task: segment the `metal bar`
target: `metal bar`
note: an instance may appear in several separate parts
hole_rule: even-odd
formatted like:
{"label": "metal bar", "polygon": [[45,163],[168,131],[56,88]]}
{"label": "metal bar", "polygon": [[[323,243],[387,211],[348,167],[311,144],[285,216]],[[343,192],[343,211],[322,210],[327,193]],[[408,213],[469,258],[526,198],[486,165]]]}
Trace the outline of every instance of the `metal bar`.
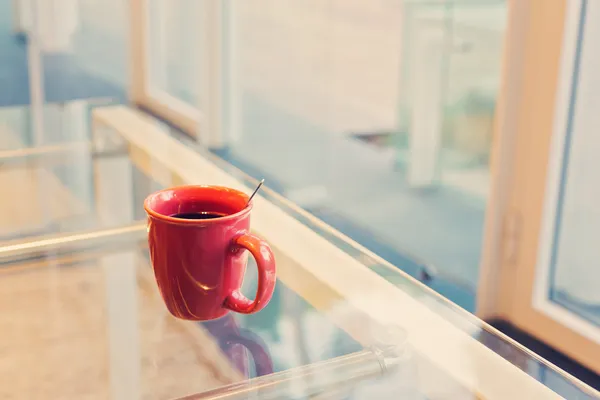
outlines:
{"label": "metal bar", "polygon": [[31,162],[46,161],[56,159],[57,162],[64,163],[70,162],[76,164],[72,159],[62,157],[66,155],[75,154],[84,151],[89,152],[93,159],[102,158],[106,158],[122,156],[128,154],[128,150],[126,146],[122,146],[105,150],[95,150],[91,142],[77,142],[69,144],[52,146],[47,146],[35,148],[26,148],[11,150],[0,151],[0,164],[4,167],[10,167],[12,163]]}
{"label": "metal bar", "polygon": [[86,149],[86,150],[91,148],[91,143],[87,142],[77,142],[66,144],[45,146],[39,147],[23,148],[11,150],[4,150],[0,151],[0,161],[4,162],[6,161],[19,160],[23,158],[35,158],[47,155],[51,155],[67,153],[79,150]]}
{"label": "metal bar", "polygon": [[23,241],[27,238],[29,242],[38,238],[46,237],[61,231],[63,224],[74,219],[85,219],[90,217],[86,214],[74,214],[59,218],[53,219],[52,222],[38,229],[26,231],[18,231],[11,234],[0,236],[0,247],[7,245],[7,243],[19,240]]}
{"label": "metal bar", "polygon": [[69,252],[80,251],[99,246],[115,243],[123,243],[142,240],[147,236],[146,222],[133,224],[128,226],[108,229],[97,230],[74,234],[64,234],[23,241],[5,245],[0,247],[0,265],[12,262],[18,259],[37,256],[49,251],[62,252],[68,251]]}
{"label": "metal bar", "polygon": [[332,359],[252,379],[244,382],[232,384],[198,394],[185,397],[179,400],[232,400],[254,398],[273,399],[317,396],[328,397],[329,393],[338,395],[342,393],[347,395],[353,384],[368,379],[385,375],[399,365],[405,353],[403,346],[388,346],[384,350],[372,348]]}

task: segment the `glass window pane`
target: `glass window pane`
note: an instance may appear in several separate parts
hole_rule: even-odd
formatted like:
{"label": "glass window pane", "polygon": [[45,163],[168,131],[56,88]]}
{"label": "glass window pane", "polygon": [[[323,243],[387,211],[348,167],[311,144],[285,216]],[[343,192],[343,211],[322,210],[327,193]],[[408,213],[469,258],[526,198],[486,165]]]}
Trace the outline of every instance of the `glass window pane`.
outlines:
{"label": "glass window pane", "polygon": [[165,93],[177,99],[194,106],[199,105],[198,82],[200,74],[199,48],[200,38],[200,23],[199,19],[201,2],[194,0],[171,1],[167,0],[149,0],[148,5],[148,41],[147,46],[148,56],[149,80],[148,84],[152,95],[159,93]]}
{"label": "glass window pane", "polygon": [[221,155],[248,172],[267,178],[269,185],[341,231],[413,275],[427,279],[431,286],[469,310],[474,307],[484,216],[489,186],[489,155],[507,9],[504,1],[456,2],[366,2],[337,0],[283,3],[275,0],[261,0],[252,2],[229,2],[232,23],[230,56],[236,60],[229,112],[235,139]]}
{"label": "glass window pane", "polygon": [[597,231],[600,226],[600,212],[597,207],[600,201],[598,157],[600,142],[597,131],[600,120],[597,110],[597,94],[600,89],[597,73],[600,67],[600,60],[594,47],[595,39],[600,33],[600,24],[588,22],[595,20],[594,16],[600,15],[600,5],[590,1],[579,43],[574,76],[572,83],[571,94],[575,96],[570,109],[571,124],[559,135],[565,135],[564,147],[560,149],[563,160],[558,192],[558,198],[552,243],[548,250],[551,254],[550,265],[542,265],[541,268],[550,268],[551,277],[548,292],[550,299],[585,319],[600,326],[600,270],[595,262],[600,256]]}
{"label": "glass window pane", "polygon": [[[76,64],[65,71],[65,78],[58,83],[55,70],[53,76],[47,76],[47,85],[52,85],[47,91],[48,101],[64,101],[52,92],[62,93],[67,96],[76,98],[87,97],[111,97],[126,98],[125,92],[129,84],[130,75],[129,66],[129,31],[130,27],[128,3],[121,0],[82,0],[78,2],[77,13],[79,21],[73,37],[73,54]],[[67,95],[70,91],[75,94]]]}

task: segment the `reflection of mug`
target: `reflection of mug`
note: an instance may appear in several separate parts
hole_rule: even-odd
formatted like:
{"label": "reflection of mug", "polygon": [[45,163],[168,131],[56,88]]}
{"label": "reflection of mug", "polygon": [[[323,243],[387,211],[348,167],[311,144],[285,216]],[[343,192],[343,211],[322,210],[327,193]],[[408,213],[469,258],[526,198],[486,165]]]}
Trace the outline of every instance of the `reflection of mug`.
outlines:
{"label": "reflection of mug", "polygon": [[[273,254],[267,243],[249,232],[252,203],[248,204],[248,195],[236,190],[217,186],[182,186],[160,191],[149,196],[143,204],[148,216],[148,236],[151,259],[159,289],[169,311],[175,316],[183,319],[200,321],[218,318],[224,315],[230,310],[247,314],[257,312],[266,306],[272,296],[276,281],[275,262]],[[255,300],[249,300],[240,291],[246,267],[247,255],[246,249],[256,258],[258,273],[258,285]]]}
{"label": "reflection of mug", "polygon": [[211,335],[217,339],[220,347],[223,352],[234,366],[246,377],[250,377],[248,362],[248,358],[245,349],[247,349],[254,360],[256,375],[260,376],[269,374],[273,372],[273,364],[264,341],[252,331],[238,327],[234,318],[230,314],[215,320],[202,322],[201,325],[208,330]]}

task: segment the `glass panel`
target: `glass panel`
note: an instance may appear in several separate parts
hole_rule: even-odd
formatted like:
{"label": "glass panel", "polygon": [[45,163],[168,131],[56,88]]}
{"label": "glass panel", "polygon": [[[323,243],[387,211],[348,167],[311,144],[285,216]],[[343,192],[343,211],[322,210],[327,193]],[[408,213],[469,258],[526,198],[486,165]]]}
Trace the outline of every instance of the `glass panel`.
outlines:
{"label": "glass panel", "polygon": [[[596,266],[595,260],[600,256],[596,238],[600,222],[600,213],[598,206],[600,195],[597,182],[600,178],[600,170],[597,155],[600,150],[600,141],[597,134],[597,127],[600,122],[597,110],[597,94],[600,90],[600,81],[597,75],[600,61],[594,49],[593,44],[600,33],[600,24],[594,22],[600,14],[600,6],[594,2],[588,2],[587,10],[581,22],[584,26],[578,39],[573,77],[570,83],[568,122],[564,130],[556,133],[564,138],[564,147],[557,149],[556,160],[549,166],[559,165],[562,158],[561,172],[557,175],[558,183],[557,202],[555,212],[554,231],[547,249],[550,254],[549,264],[540,267],[550,269],[550,276],[548,292],[550,299],[595,325],[600,327],[600,271]],[[595,329],[594,334],[597,340],[599,333]],[[549,193],[548,197],[554,197],[556,193]]]}
{"label": "glass panel", "polygon": [[113,131],[99,126],[92,134],[91,111],[99,105],[91,101],[76,101],[59,104],[45,104],[44,109],[44,123],[41,142],[34,145],[29,123],[30,113],[29,107],[11,107],[0,110],[0,166],[0,181],[4,187],[10,188],[10,196],[5,197],[1,213],[0,241],[101,227],[127,224],[145,217],[136,209],[146,195],[162,187],[137,169],[130,160],[127,146]]}
{"label": "glass panel", "polygon": [[151,0],[147,2],[148,33],[147,38],[148,64],[149,74],[148,83],[151,97],[165,93],[194,107],[198,107],[199,103],[198,83],[200,75],[200,53],[201,31],[200,8],[202,2],[194,0],[171,1],[167,0]]}
{"label": "glass panel", "polygon": [[232,143],[218,154],[256,177],[265,176],[272,187],[323,220],[418,278],[426,279],[430,285],[465,308],[474,310],[484,213],[488,193],[491,126],[497,94],[506,5],[504,1],[362,2],[339,0],[287,3],[270,0],[230,3],[229,57],[235,60],[229,106]]}
{"label": "glass panel", "polygon": [[[555,398],[555,392],[569,398],[600,398],[596,393],[562,371],[498,333],[482,321],[453,304],[265,186],[253,212],[253,228],[277,249],[278,280],[274,297],[261,312],[250,315],[232,313],[221,319],[199,323],[177,320],[167,312],[158,293],[148,255],[145,220],[107,235],[98,231],[18,248],[0,246],[0,297],[1,331],[5,333],[3,345],[10,349],[0,362],[7,383],[0,388],[7,396],[33,398],[42,388],[46,397],[82,397],[81,393],[100,398],[174,398],[202,391],[202,398],[246,398],[257,391],[272,398],[395,398],[400,393],[406,399],[439,398]],[[178,134],[159,123],[139,134],[139,113],[115,107],[115,114],[105,113],[94,140],[96,149],[108,163],[111,180],[93,182],[100,197],[99,219],[115,223],[138,213],[143,196],[135,197],[137,181],[122,184],[122,171],[109,161],[124,161],[118,147],[126,140],[128,162],[152,180],[144,187],[153,191],[165,184],[213,181],[238,183],[234,186],[249,190],[257,182],[231,165],[206,152],[198,154],[189,149],[187,139],[167,137]],[[256,266],[251,260],[242,291],[250,296],[256,288]],[[109,130],[105,125],[112,115],[125,132]],[[279,239],[287,235],[293,247]],[[62,368],[65,358],[73,368]],[[132,127],[121,124],[128,119]]]}
{"label": "glass panel", "polygon": [[73,144],[87,141],[91,138],[90,125],[90,115],[94,107],[101,106],[113,103],[110,99],[89,98],[84,100],[75,100],[67,102],[53,103],[45,103],[42,107],[42,131],[40,137],[35,137],[33,130],[33,114],[30,106],[21,106],[1,107],[0,112],[0,150],[11,150],[49,146]]}
{"label": "glass panel", "polygon": [[[404,43],[403,83],[402,104],[400,115],[400,132],[406,132],[408,140],[398,142],[398,161],[406,170],[406,181],[413,190],[434,190],[435,193],[419,194],[417,198],[425,198],[428,204],[413,216],[419,234],[406,240],[413,252],[438,268],[441,275],[451,282],[466,286],[471,290],[477,286],[479,262],[485,211],[490,187],[489,160],[496,98],[499,90],[502,49],[506,19],[506,2],[491,0],[479,2],[460,1],[444,3],[406,2],[404,22],[406,35]],[[457,302],[461,298],[442,292]]]}
{"label": "glass panel", "polygon": [[446,8],[445,24],[447,45],[447,70],[442,72],[443,86],[443,102],[442,147],[439,161],[440,179],[443,184],[456,189],[481,204],[479,211],[484,208],[490,189],[489,162],[496,100],[500,85],[501,61],[506,21],[506,2],[493,0],[486,2],[476,2],[472,4],[465,4],[450,2]]}
{"label": "glass panel", "polygon": [[[0,272],[1,315],[13,317],[0,323],[5,336],[3,345],[11,349],[10,371],[1,393],[13,393],[26,398],[33,398],[41,386],[47,398],[79,398],[92,395],[93,398],[170,399],[204,391],[246,379],[356,352],[361,348],[349,335],[334,325],[325,313],[320,313],[285,285],[280,284],[267,309],[255,315],[230,314],[218,320],[195,323],[178,320],[169,315],[160,297],[149,262],[147,247],[133,244],[127,250],[119,250],[115,243],[111,248],[75,256],[48,255],[48,260],[37,265],[30,262],[15,263]],[[244,284],[249,288],[256,285],[255,276],[249,276]],[[36,385],[24,384],[20,377],[27,370],[28,382],[35,381]],[[69,354],[69,369],[60,367]],[[43,358],[35,358],[35,354],[44,354]],[[373,366],[379,367],[373,356]]]}
{"label": "glass panel", "polygon": [[[70,63],[62,68],[53,67],[50,74],[46,76],[46,93],[48,102],[69,100],[78,98],[103,97],[126,99],[126,91],[130,84],[130,68],[129,64],[130,44],[130,24],[129,5],[127,1],[117,0],[78,0],[72,4],[76,9],[75,13],[77,18],[76,29],[71,37],[72,57],[67,59]],[[61,74],[66,75],[61,79]]]}

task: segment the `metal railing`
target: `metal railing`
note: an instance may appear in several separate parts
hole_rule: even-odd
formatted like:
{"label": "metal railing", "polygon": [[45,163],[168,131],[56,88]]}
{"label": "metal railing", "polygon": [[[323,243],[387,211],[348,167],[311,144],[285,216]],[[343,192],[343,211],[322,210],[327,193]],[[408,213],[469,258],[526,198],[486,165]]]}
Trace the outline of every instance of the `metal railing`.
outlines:
{"label": "metal railing", "polygon": [[0,267],[4,264],[12,263],[18,260],[26,259],[41,256],[46,253],[51,252],[55,254],[86,251],[108,245],[115,244],[129,244],[136,241],[140,241],[146,238],[147,231],[145,222],[139,222],[131,225],[122,227],[105,229],[97,229],[90,231],[73,234],[60,234],[9,242],[0,247]]}
{"label": "metal railing", "polygon": [[408,352],[403,343],[402,345],[389,345],[378,348],[374,347],[328,360],[272,374],[225,386],[198,394],[185,397],[179,400],[237,400],[253,398],[259,398],[263,400],[289,398],[316,398],[320,399],[345,398],[357,383],[384,376],[392,372],[406,360]]}

